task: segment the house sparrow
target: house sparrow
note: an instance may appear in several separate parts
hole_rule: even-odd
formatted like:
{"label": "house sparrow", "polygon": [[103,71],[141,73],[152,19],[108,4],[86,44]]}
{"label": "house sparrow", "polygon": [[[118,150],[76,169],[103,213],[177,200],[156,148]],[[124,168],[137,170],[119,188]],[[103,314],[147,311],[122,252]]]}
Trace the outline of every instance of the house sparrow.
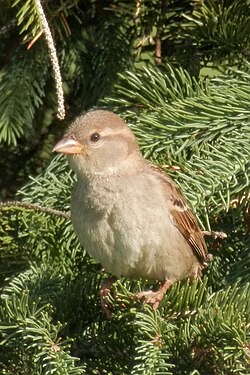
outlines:
{"label": "house sparrow", "polygon": [[[121,118],[112,112],[101,110],[96,110],[79,117],[75,120],[62,140],[57,143],[53,150],[57,152],[67,154],[70,167],[74,170],[78,178],[72,192],[71,213],[73,227],[80,242],[89,254],[101,263],[106,270],[117,277],[142,278],[159,280],[163,283],[157,292],[150,291],[140,293],[138,298],[145,297],[147,302],[157,308],[165,292],[175,281],[187,278],[197,278],[205,266],[208,258],[207,250],[201,230],[181,191],[168,175],[156,166],[143,158],[135,137],[130,129]],[[105,299],[110,287],[109,282],[103,289],[103,308],[107,307]]]}

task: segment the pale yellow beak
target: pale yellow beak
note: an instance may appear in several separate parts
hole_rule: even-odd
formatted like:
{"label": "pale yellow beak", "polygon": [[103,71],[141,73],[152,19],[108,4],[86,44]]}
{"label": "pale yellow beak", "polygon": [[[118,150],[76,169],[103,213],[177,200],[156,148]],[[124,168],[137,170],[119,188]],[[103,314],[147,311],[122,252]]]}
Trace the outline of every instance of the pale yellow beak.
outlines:
{"label": "pale yellow beak", "polygon": [[74,139],[69,137],[65,137],[57,143],[54,147],[52,151],[55,152],[67,154],[78,154],[82,152],[83,150],[83,145]]}

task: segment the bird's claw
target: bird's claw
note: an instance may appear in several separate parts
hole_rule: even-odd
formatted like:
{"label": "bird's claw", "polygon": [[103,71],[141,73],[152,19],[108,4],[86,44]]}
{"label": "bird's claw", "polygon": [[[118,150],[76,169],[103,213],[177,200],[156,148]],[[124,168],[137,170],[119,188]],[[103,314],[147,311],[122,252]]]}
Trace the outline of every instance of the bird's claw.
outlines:
{"label": "bird's claw", "polygon": [[156,310],[159,306],[164,296],[164,293],[161,291],[155,291],[157,292],[149,291],[146,291],[136,294],[136,299],[140,300],[144,298],[144,302],[151,305],[153,309],[155,309]]}
{"label": "bird's claw", "polygon": [[172,283],[172,281],[170,280],[165,280],[162,284],[160,288],[156,291],[144,291],[137,294],[136,297],[138,299],[144,299],[145,303],[149,304],[154,308],[152,309],[157,309],[159,306],[167,290],[171,287]]}
{"label": "bird's claw", "polygon": [[102,281],[100,292],[101,306],[104,313],[109,320],[111,317],[111,312],[109,307],[108,298],[113,284],[116,280],[115,276],[110,278],[106,279]]}

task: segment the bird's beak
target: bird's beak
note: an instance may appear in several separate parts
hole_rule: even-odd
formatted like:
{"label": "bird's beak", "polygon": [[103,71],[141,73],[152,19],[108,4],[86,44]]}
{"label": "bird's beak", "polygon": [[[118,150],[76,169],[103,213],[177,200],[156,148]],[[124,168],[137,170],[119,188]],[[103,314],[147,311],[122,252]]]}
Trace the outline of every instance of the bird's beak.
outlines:
{"label": "bird's beak", "polygon": [[55,152],[67,154],[78,154],[82,152],[83,150],[83,145],[74,139],[69,137],[65,137],[57,143],[54,147],[52,151]]}

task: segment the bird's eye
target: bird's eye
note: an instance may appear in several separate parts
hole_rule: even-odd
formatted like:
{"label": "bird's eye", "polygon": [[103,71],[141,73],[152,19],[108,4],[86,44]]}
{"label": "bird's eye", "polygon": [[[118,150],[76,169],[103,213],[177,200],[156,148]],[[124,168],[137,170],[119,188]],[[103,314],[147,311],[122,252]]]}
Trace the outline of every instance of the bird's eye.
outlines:
{"label": "bird's eye", "polygon": [[100,134],[96,132],[94,133],[90,136],[90,140],[93,142],[97,142],[100,138]]}

